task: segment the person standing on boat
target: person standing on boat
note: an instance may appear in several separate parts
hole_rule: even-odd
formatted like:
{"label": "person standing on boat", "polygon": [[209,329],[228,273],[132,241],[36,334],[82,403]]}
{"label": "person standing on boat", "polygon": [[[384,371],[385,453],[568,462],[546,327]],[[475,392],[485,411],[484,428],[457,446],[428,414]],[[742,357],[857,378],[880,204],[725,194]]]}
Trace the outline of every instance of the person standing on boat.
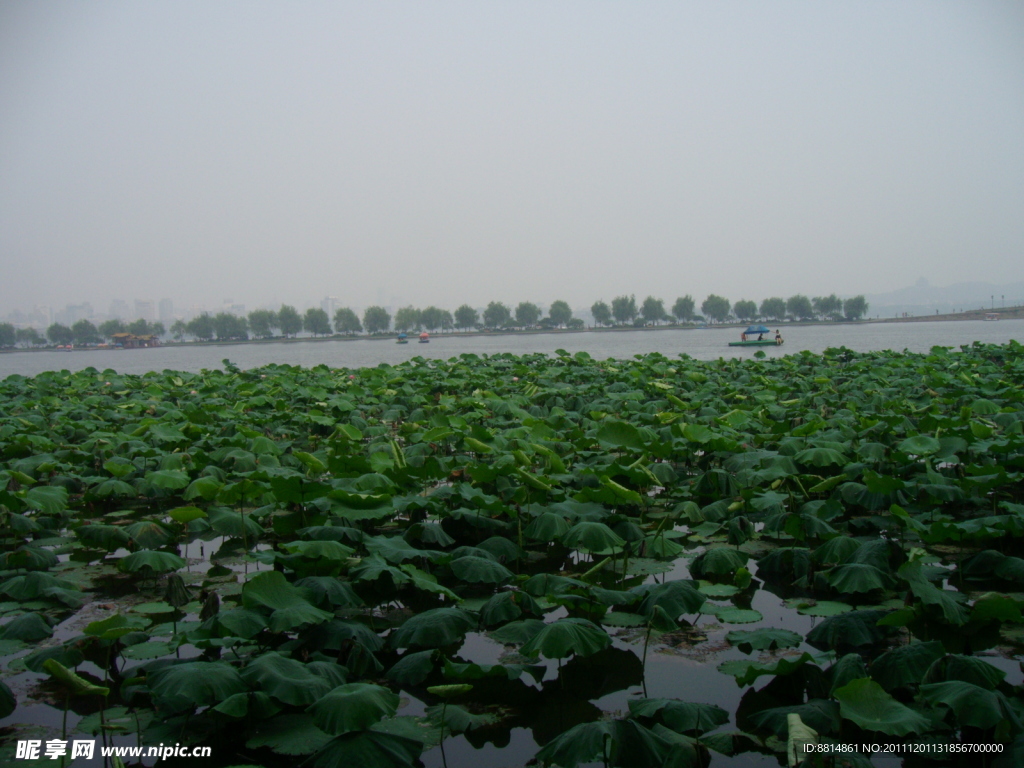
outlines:
{"label": "person standing on boat", "polygon": [[745,332],[741,332],[741,341],[746,341],[747,339],[746,334]]}
{"label": "person standing on boat", "polygon": [[780,330],[778,329],[777,328],[775,337],[775,341],[777,345],[781,345],[783,341]]}
{"label": "person standing on boat", "polygon": [[762,333],[760,333],[757,340],[762,342],[764,334]]}

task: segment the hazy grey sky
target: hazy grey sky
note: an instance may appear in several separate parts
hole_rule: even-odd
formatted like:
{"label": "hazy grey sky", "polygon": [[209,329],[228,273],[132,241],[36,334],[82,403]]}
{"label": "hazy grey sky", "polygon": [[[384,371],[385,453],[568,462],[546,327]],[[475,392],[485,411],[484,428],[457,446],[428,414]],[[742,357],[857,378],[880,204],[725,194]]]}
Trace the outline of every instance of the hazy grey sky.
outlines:
{"label": "hazy grey sky", "polygon": [[774,295],[879,292],[927,277],[934,286],[965,280],[1019,280],[1024,259],[1024,4],[1017,2],[324,2],[0,2],[0,315],[20,306],[90,301],[103,313],[113,298],[172,298],[177,305],[287,302],[306,307],[328,294],[356,307],[395,299],[413,305],[566,300],[578,308],[625,292],[665,299],[716,292],[733,300]]}

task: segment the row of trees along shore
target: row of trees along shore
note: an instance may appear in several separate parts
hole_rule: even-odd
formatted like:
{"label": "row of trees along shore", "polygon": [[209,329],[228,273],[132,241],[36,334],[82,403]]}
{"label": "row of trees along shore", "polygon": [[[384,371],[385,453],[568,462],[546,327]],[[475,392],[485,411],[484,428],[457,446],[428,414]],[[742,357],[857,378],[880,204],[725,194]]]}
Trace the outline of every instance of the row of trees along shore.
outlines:
{"label": "row of trees along shore", "polygon": [[[294,307],[283,304],[279,310],[256,309],[244,317],[229,313],[203,314],[187,322],[178,319],[168,330],[160,322],[152,323],[142,319],[127,323],[114,318],[97,326],[83,318],[70,327],[55,323],[47,329],[45,339],[34,329],[15,329],[10,323],[0,323],[0,347],[33,346],[47,343],[87,345],[98,343],[118,333],[161,336],[168,332],[176,339],[225,340],[269,339],[276,336],[293,337],[304,331],[313,336],[371,334],[402,332],[496,329],[583,329],[586,323],[574,316],[568,303],[559,299],[551,304],[546,317],[539,306],[531,302],[521,302],[513,309],[500,302],[491,302],[481,313],[465,303],[452,313],[432,305],[422,309],[409,306],[398,309],[393,316],[382,306],[370,306],[361,318],[350,308],[339,308],[331,319],[322,308],[311,308],[301,315]],[[835,295],[811,298],[801,295],[767,298],[759,304],[751,300],[740,300],[732,304],[724,297],[711,294],[700,304],[700,315],[691,295],[679,297],[668,311],[663,300],[649,295],[639,306],[634,295],[615,297],[609,304],[600,299],[590,307],[596,326],[621,326],[640,327],[670,323],[709,323],[767,321],[861,320],[869,307],[863,295],[841,300]]]}

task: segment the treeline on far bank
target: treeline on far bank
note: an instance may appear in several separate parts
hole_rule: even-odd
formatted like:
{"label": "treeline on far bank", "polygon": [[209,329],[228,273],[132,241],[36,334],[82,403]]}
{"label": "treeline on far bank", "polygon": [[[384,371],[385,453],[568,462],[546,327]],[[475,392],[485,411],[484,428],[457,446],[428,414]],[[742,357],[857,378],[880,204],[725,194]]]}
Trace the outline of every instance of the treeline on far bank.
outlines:
{"label": "treeline on far bank", "polygon": [[[398,309],[393,316],[382,306],[370,306],[361,317],[351,308],[338,308],[332,319],[324,309],[315,306],[302,313],[287,304],[277,310],[257,309],[244,316],[223,312],[213,315],[204,313],[187,322],[178,319],[167,330],[161,322],[108,320],[97,326],[85,318],[69,326],[55,323],[46,330],[45,338],[34,328],[17,329],[9,323],[0,323],[0,347],[55,345],[90,345],[113,339],[116,334],[130,333],[136,336],[162,336],[169,334],[178,341],[188,337],[204,341],[221,341],[293,337],[304,331],[313,336],[375,334],[402,332],[470,330],[583,329],[587,324],[574,315],[568,303],[560,299],[552,303],[546,313],[533,302],[521,302],[513,309],[501,302],[491,302],[482,313],[465,303],[453,312],[432,306],[421,309],[409,306]],[[726,298],[711,293],[700,305],[700,313],[691,295],[680,296],[668,311],[663,300],[649,295],[639,306],[634,295],[619,295],[609,303],[598,299],[589,309],[596,326],[642,327],[664,323],[708,323],[768,321],[859,320],[866,314],[868,305],[863,295],[840,300],[836,295],[810,298],[800,295],[766,298],[758,305],[754,300],[738,300],[733,304]]]}

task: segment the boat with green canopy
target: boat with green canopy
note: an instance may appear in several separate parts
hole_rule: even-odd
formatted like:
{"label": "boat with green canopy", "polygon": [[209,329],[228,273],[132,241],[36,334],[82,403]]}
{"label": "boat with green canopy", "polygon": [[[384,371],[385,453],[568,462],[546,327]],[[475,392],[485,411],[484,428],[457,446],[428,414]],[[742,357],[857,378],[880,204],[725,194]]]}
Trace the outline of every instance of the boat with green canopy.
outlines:
{"label": "boat with green canopy", "polygon": [[741,333],[741,340],[736,342],[729,342],[728,346],[733,347],[749,347],[772,346],[780,346],[784,343],[780,332],[776,331],[774,337],[771,336],[771,330],[763,325],[750,325],[746,330]]}

